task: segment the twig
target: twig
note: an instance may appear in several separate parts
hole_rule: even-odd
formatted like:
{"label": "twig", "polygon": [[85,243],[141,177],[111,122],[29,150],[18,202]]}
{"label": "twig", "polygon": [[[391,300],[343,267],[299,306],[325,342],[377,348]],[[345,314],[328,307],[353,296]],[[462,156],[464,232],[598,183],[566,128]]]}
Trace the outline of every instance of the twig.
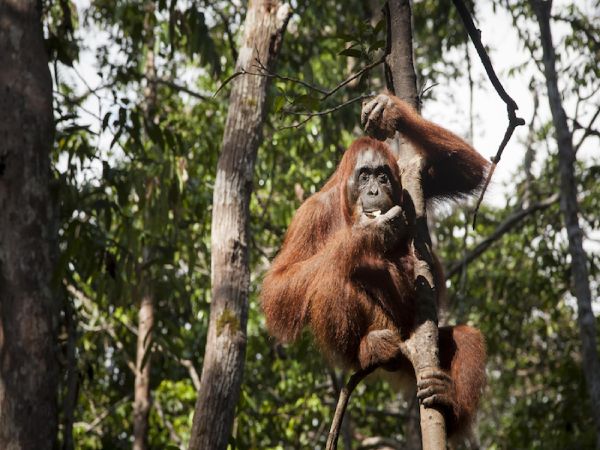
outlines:
{"label": "twig", "polygon": [[181,437],[178,435],[172,422],[167,419],[164,411],[161,404],[158,399],[154,398],[153,400],[153,404],[156,410],[159,417],[168,431],[170,439],[175,442],[180,449],[184,448]]}
{"label": "twig", "polygon": [[352,375],[344,387],[341,389],[331,427],[326,444],[326,450],[333,450],[337,449],[337,442],[345,411],[351,394],[356,387],[362,380],[376,369],[376,365],[365,369],[359,370]]}
{"label": "twig", "polygon": [[554,194],[549,197],[524,209],[514,212],[505,219],[496,229],[492,234],[480,242],[459,261],[454,263],[446,272],[446,278],[449,279],[460,271],[470,262],[482,254],[488,247],[530,215],[536,212],[547,208],[559,200],[559,194]]}
{"label": "twig", "polygon": [[84,429],[84,433],[88,433],[93,431],[108,417],[113,414],[116,409],[125,403],[131,401],[131,394],[128,394],[113,404],[109,407],[102,413],[95,418],[91,423],[78,422],[73,425],[80,426]]}
{"label": "twig", "polygon": [[209,94],[203,94],[188,88],[173,81],[161,78],[155,78],[151,79],[147,77],[143,77],[149,81],[154,83],[161,84],[170,88],[177,91],[183,92],[195,98],[206,101],[208,100],[212,100],[212,96]]}
{"label": "twig", "polygon": [[246,72],[243,68],[242,70],[236,72],[231,75],[225,79],[221,85],[215,91],[212,96],[213,98],[230,82],[234,79],[241,75],[246,74]]}
{"label": "twig", "polygon": [[191,360],[187,359],[178,359],[179,362],[183,367],[187,368],[189,374],[195,389],[198,391],[200,387],[200,377]]}
{"label": "twig", "polygon": [[303,125],[307,123],[310,119],[316,116],[320,116],[327,115],[333,112],[341,109],[349,105],[362,100],[373,97],[373,94],[366,94],[354,98],[336,106],[322,111],[314,112],[307,112],[285,111],[287,114],[300,115],[306,115],[307,117],[301,121],[293,124],[278,128],[278,130],[282,130],[294,128],[298,128]]}
{"label": "twig", "polygon": [[252,72],[243,68],[230,76],[220,85],[213,95],[213,97],[229,83],[235,78],[242,75],[262,76],[292,83],[298,84],[310,90],[320,93],[323,96],[318,100],[324,101],[345,86],[366,72],[383,63],[386,55],[384,54],[381,58],[359,70],[334,87],[328,90],[317,86],[300,79],[278,74],[267,69],[261,61],[257,58],[253,67],[258,68],[259,72]]}
{"label": "twig", "polygon": [[592,128],[594,123],[600,114],[600,108],[598,108],[595,113],[590,120],[588,124],[585,128],[579,124],[575,118],[574,121],[574,125],[580,129],[585,129],[583,134],[578,143],[573,147],[576,154],[579,149],[586,139],[590,136],[595,136],[600,137],[600,133]]}
{"label": "twig", "polygon": [[506,92],[499,80],[495,72],[490,59],[481,41],[480,32],[476,27],[469,11],[466,7],[462,0],[452,0],[475,47],[489,79],[496,91],[507,107],[507,111],[509,122],[503,139],[498,149],[496,154],[492,159],[492,165],[489,172],[478,200],[475,207],[473,215],[473,228],[475,227],[477,214],[485,193],[495,169],[501,158],[501,156],[516,127],[525,124],[524,119],[517,117],[516,112],[518,108],[516,103]]}
{"label": "twig", "polygon": [[309,84],[301,80],[279,75],[279,74],[268,71],[266,67],[257,59],[257,66],[263,73],[263,75],[284,81],[288,81],[298,83],[310,89],[312,89],[324,95],[320,99],[320,101],[324,101],[338,91],[343,87],[370,70],[385,62],[386,54],[383,54],[378,60],[364,67],[350,76],[330,90],[326,90]]}

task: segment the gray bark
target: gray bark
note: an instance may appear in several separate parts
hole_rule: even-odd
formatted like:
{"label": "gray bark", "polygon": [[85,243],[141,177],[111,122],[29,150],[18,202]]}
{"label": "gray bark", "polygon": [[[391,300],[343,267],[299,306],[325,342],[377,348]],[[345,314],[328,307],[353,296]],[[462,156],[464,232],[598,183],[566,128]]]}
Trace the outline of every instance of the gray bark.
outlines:
{"label": "gray bark", "polygon": [[543,52],[543,63],[549,102],[558,146],[560,190],[560,206],[567,232],[569,248],[571,258],[572,292],[577,299],[578,311],[578,323],[582,345],[582,362],[597,438],[596,448],[600,450],[600,360],[598,355],[596,321],[593,313],[586,254],[582,245],[583,234],[579,221],[579,210],[577,198],[577,183],[574,172],[574,166],[576,155],[573,146],[572,133],[569,128],[558,85],[558,78],[555,65],[556,56],[551,33],[550,19],[551,1],[532,0],[531,3],[539,25]]}
{"label": "gray bark", "polygon": [[[233,79],[228,113],[213,195],[211,282],[212,294],[210,320],[200,387],[194,417],[189,449],[225,449],[228,443],[242,378],[245,353],[249,282],[248,252],[249,234],[249,206],[254,166],[258,147],[261,141],[263,123],[266,116],[266,100],[268,77],[245,75]],[[253,66],[258,58],[266,68],[272,68],[278,54],[283,33],[289,17],[289,5],[272,0],[250,0],[244,27],[245,31],[235,71],[248,70],[255,73]]]}
{"label": "gray bark", "polygon": [[53,206],[50,193],[50,153],[53,139],[52,84],[43,39],[40,11],[36,0],[0,0],[0,449],[52,449],[56,443],[58,366],[56,337],[57,307],[52,286],[54,246],[56,242],[53,223]]}

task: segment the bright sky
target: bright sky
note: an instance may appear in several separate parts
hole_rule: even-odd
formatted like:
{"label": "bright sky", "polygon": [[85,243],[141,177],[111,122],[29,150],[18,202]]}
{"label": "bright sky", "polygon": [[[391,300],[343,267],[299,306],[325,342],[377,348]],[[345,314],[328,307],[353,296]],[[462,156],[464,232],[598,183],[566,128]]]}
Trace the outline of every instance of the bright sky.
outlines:
{"label": "bright sky", "polygon": [[[532,114],[533,99],[528,87],[532,75],[535,71],[531,65],[523,72],[507,75],[510,68],[530,60],[530,55],[521,45],[509,15],[499,7],[495,13],[492,9],[492,2],[478,2],[478,26],[481,30],[483,44],[490,48],[490,57],[500,80],[507,92],[519,105],[518,115],[526,120],[527,125],[518,128],[505,150],[486,197],[485,202],[501,206],[512,196],[514,189],[511,182],[522,161],[525,140]],[[508,122],[505,106],[491,86],[472,44],[470,50],[474,79],[478,82],[474,92],[474,112],[475,122],[473,144],[486,158],[494,155],[503,136]],[[428,118],[463,136],[468,135],[469,94],[467,81],[465,77],[455,82],[434,87],[437,100],[425,102],[423,114]],[[100,29],[85,33],[85,44],[91,50],[82,52],[80,60],[74,65],[90,87],[97,86],[102,82],[96,73],[94,48],[104,37]],[[85,105],[87,109],[101,116],[109,109],[110,103],[100,104],[97,98],[91,96]],[[547,98],[540,98],[539,118],[549,119]],[[566,27],[553,23],[555,44],[568,31]],[[577,4],[584,10],[593,11],[593,0],[578,0]],[[81,18],[84,9],[89,6],[89,0],[75,0]],[[111,139],[109,133],[103,133],[100,148],[106,148]],[[554,11],[558,11],[567,2],[555,0]],[[99,125],[98,120],[89,116],[93,130]],[[581,154],[591,154],[589,149],[582,149]],[[457,54],[456,58],[464,58],[464,53]],[[569,103],[566,99],[565,106],[568,111]],[[192,75],[186,79],[193,80]]]}

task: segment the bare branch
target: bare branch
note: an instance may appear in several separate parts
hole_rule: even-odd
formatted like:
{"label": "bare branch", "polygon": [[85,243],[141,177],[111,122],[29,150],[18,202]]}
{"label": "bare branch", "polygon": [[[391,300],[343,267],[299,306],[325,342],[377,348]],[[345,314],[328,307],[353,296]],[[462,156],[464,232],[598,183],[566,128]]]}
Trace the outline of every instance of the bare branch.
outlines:
{"label": "bare branch", "polygon": [[200,378],[196,369],[191,360],[187,359],[178,359],[179,363],[183,366],[188,369],[189,374],[195,389],[198,391],[200,387]]}
{"label": "bare branch", "polygon": [[547,208],[559,200],[559,194],[553,194],[553,195],[524,209],[516,211],[509,215],[496,229],[493,233],[479,243],[459,261],[452,264],[446,273],[446,278],[449,279],[463,269],[470,262],[478,257],[489,247],[496,241],[519,224],[526,218],[536,212]]}
{"label": "bare branch", "polygon": [[368,94],[366,95],[362,95],[354,98],[336,106],[322,111],[316,112],[307,112],[285,111],[285,113],[295,115],[306,115],[307,117],[301,121],[290,125],[278,128],[280,130],[295,128],[299,128],[305,124],[312,118],[316,116],[320,116],[327,115],[333,112],[341,109],[347,106],[362,100],[373,97],[373,94]]}
{"label": "bare branch", "polygon": [[579,123],[576,119],[573,119],[574,126],[579,129],[584,129],[584,132],[577,144],[574,145],[574,150],[576,154],[581,146],[589,136],[593,136],[600,137],[600,132],[592,128],[596,120],[600,115],[600,108],[598,108],[595,113],[590,120],[588,124],[585,128]]}
{"label": "bare branch", "polygon": [[516,103],[506,92],[499,80],[495,72],[490,59],[482,43],[480,35],[480,30],[476,28],[470,13],[466,7],[462,0],[452,0],[475,47],[486,72],[497,93],[507,106],[507,111],[509,123],[502,141],[498,149],[496,154],[492,159],[492,165],[485,182],[479,198],[475,207],[473,218],[473,227],[475,227],[477,213],[497,164],[499,163],[502,154],[516,127],[525,124],[524,119],[517,117],[516,112],[518,108]]}
{"label": "bare branch", "polygon": [[211,94],[206,94],[195,91],[187,87],[177,83],[171,80],[160,78],[149,79],[148,77],[144,77],[150,82],[161,84],[170,88],[177,91],[183,92],[193,97],[204,101],[208,101],[212,100]]}
{"label": "bare branch", "polygon": [[350,396],[358,384],[367,376],[375,370],[378,366],[373,366],[368,368],[359,370],[351,376],[345,386],[341,389],[331,427],[328,437],[326,446],[326,450],[333,450],[337,449],[337,442],[341,426]]}
{"label": "bare branch", "polygon": [[329,90],[312,84],[300,79],[279,74],[271,71],[257,58],[253,67],[257,68],[259,72],[251,72],[246,69],[242,69],[229,76],[218,88],[213,95],[213,97],[231,81],[238,76],[243,75],[261,76],[301,85],[309,90],[317,92],[321,94],[320,101],[324,101],[345,86],[368,71],[381,64],[386,60],[384,55],[376,61],[366,66],[354,73],[337,85]]}
{"label": "bare branch", "polygon": [[256,75],[261,75],[281,80],[299,84],[311,90],[318,92],[323,95],[320,99],[320,101],[324,101],[348,84],[365,73],[385,62],[386,53],[379,58],[379,59],[356,72],[334,87],[329,90],[312,85],[302,80],[280,75],[270,71],[258,60],[256,66],[260,71],[260,73]]}
{"label": "bare branch", "polygon": [[83,427],[85,434],[93,431],[108,417],[113,414],[116,409],[122,405],[131,401],[131,394],[124,397],[116,402],[108,408],[102,413],[96,416],[96,418],[90,423],[82,422],[78,422],[74,424],[74,426]]}

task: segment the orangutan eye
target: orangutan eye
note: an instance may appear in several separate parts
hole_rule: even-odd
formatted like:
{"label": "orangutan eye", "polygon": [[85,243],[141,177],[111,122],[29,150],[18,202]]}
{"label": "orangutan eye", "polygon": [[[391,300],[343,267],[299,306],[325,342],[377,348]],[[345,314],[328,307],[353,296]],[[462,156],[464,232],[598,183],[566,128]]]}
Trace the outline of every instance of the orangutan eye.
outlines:
{"label": "orangutan eye", "polygon": [[387,183],[388,181],[388,176],[384,173],[380,173],[378,176],[378,181],[383,184]]}
{"label": "orangutan eye", "polygon": [[364,183],[368,181],[369,177],[366,171],[361,171],[359,175],[359,182]]}

